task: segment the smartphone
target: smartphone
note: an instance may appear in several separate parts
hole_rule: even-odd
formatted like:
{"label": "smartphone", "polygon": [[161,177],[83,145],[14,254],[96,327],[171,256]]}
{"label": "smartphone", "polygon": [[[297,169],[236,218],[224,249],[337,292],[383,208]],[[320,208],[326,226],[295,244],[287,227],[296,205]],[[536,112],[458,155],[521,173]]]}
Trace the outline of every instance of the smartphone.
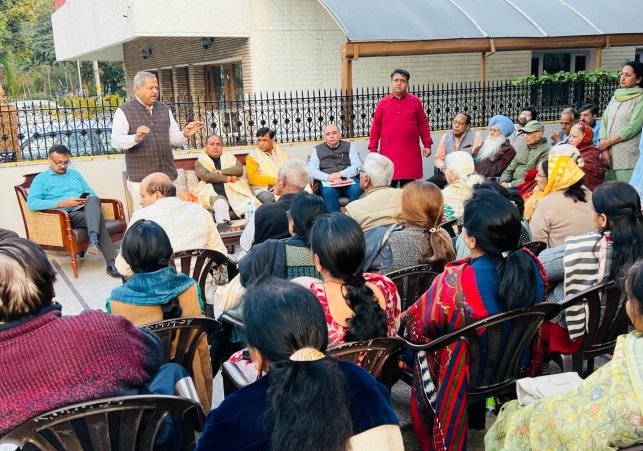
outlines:
{"label": "smartphone", "polygon": [[90,193],[86,192],[82,193],[79,197],[81,199],[85,199],[90,196]]}

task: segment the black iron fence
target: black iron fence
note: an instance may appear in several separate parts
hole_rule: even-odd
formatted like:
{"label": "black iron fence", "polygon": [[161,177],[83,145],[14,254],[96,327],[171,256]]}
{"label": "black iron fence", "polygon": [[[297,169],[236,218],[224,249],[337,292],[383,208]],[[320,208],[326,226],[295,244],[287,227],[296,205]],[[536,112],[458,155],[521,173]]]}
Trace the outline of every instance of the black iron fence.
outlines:
{"label": "black iron fence", "polygon": [[[224,146],[251,145],[256,143],[255,132],[262,127],[269,127],[276,131],[277,142],[299,142],[323,139],[323,127],[331,122],[342,129],[344,137],[368,137],[377,102],[389,92],[387,88],[355,89],[351,95],[343,95],[338,91],[318,91],[249,95],[242,101],[214,102],[201,99],[166,99],[181,127],[191,121],[204,121],[205,129],[190,140],[188,147],[203,147],[207,134],[216,133],[222,137]],[[492,115],[503,114],[515,120],[523,107],[531,105],[538,109],[540,121],[558,120],[562,108],[579,107],[586,103],[596,104],[601,112],[607,105],[619,83],[600,85],[582,82],[538,85],[512,85],[508,82],[489,82],[483,86],[479,83],[412,86],[409,90],[421,99],[433,130],[449,129],[453,118],[459,111],[471,114],[473,126],[485,126]],[[65,106],[56,99],[45,101],[19,101],[0,106],[0,162],[46,159],[47,149],[55,143],[64,143],[71,149],[74,156],[87,156],[122,153],[111,146],[112,119],[118,105],[112,101],[99,102],[91,106]]]}

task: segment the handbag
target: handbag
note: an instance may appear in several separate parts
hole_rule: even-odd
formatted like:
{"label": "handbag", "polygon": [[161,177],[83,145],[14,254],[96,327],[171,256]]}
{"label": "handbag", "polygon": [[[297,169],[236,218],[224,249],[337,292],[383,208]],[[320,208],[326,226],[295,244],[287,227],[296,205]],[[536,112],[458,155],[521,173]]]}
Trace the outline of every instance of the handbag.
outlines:
{"label": "handbag", "polygon": [[581,384],[584,380],[575,372],[567,372],[558,374],[541,376],[533,378],[524,378],[516,381],[516,386],[518,401],[521,407],[537,401],[545,397],[565,393]]}

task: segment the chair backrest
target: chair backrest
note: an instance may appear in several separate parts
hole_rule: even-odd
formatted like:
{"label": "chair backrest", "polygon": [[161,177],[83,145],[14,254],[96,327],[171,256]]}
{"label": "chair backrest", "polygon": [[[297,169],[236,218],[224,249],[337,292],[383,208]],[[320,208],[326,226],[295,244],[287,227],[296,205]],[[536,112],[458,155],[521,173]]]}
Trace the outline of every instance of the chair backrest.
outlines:
{"label": "chair backrest", "polygon": [[457,237],[460,234],[461,230],[457,223],[459,218],[455,218],[455,219],[442,223],[440,227],[443,229],[453,238]]}
{"label": "chair backrest", "polygon": [[[194,408],[195,415],[202,407],[190,399],[173,396],[151,395],[138,395],[103,399],[76,404],[45,413],[31,419],[17,427],[0,440],[0,444],[14,445],[22,448],[28,442],[43,451],[55,451],[105,450],[118,449],[122,451],[152,451],[155,437],[164,418],[168,415],[174,415],[181,419],[183,426],[182,449],[190,449],[186,446],[194,442],[194,426],[190,431],[189,426],[196,423],[186,420],[186,414]],[[144,412],[152,414],[143,417]],[[137,446],[137,436],[141,441]]]}
{"label": "chair backrest", "polygon": [[572,306],[585,303],[587,315],[586,322],[587,328],[583,348],[583,360],[591,359],[604,354],[611,354],[615,347],[617,337],[627,332],[628,318],[625,306],[627,300],[613,281],[606,284],[599,284],[569,297],[560,304],[562,309],[566,309]]}
{"label": "chair backrest", "polygon": [[436,277],[444,271],[443,266],[437,265],[420,265],[405,268],[386,274],[395,284],[401,300],[401,311],[405,311],[409,306],[416,302],[418,298],[428,290]]}
{"label": "chair backrest", "polygon": [[205,296],[206,290],[206,282],[209,271],[213,268],[217,268],[222,265],[228,268],[228,281],[237,275],[237,266],[229,260],[227,256],[217,251],[208,249],[192,249],[183,251],[175,252],[171,258],[170,262],[177,271],[187,275],[196,280],[200,287],[202,296]]}
{"label": "chair backrest", "polygon": [[396,337],[385,337],[383,338],[375,338],[367,341],[347,342],[328,348],[327,353],[328,355],[340,360],[344,360],[356,363],[360,362],[361,366],[372,375],[378,379],[386,362],[392,355],[399,355],[405,347],[406,343],[403,339]]}
{"label": "chair backrest", "polygon": [[[417,351],[435,352],[461,340],[467,341],[469,353],[469,367],[468,402],[474,402],[492,396],[500,395],[514,390],[514,385],[521,372],[521,358],[530,345],[544,320],[550,318],[561,310],[557,303],[542,303],[532,306],[496,314],[470,324],[434,340],[427,344],[416,344],[407,341],[407,347]],[[487,351],[484,366],[481,361],[482,351],[485,347]],[[486,346],[482,345],[486,340]]]}
{"label": "chair backrest", "polygon": [[526,248],[535,255],[538,256],[541,252],[547,248],[547,243],[540,241],[533,241],[526,243],[522,246]]}
{"label": "chair backrest", "polygon": [[[182,366],[187,370],[190,376],[194,377],[193,361],[198,346],[204,334],[209,335],[216,331],[221,329],[221,324],[217,321],[213,319],[204,317],[186,317],[180,318],[165,320],[140,326],[142,328],[152,332],[161,338],[163,349],[163,358],[162,363],[173,362]],[[176,348],[172,359],[172,343],[176,338]]]}

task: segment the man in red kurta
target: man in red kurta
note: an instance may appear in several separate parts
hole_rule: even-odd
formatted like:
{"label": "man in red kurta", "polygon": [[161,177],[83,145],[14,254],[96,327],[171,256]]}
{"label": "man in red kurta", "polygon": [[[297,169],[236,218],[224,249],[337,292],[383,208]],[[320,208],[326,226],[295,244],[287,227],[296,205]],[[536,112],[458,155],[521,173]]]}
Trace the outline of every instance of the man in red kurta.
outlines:
{"label": "man in red kurta", "polygon": [[[379,149],[381,154],[389,158],[394,164],[394,170],[392,186],[396,187],[399,183],[403,187],[407,182],[423,178],[422,159],[422,154],[426,157],[430,156],[432,141],[428,119],[419,98],[407,92],[410,75],[406,70],[396,69],[391,76],[391,93],[380,100],[377,106],[370,132],[369,151],[375,153]],[[420,138],[423,144],[423,149],[420,154],[419,144]]]}

